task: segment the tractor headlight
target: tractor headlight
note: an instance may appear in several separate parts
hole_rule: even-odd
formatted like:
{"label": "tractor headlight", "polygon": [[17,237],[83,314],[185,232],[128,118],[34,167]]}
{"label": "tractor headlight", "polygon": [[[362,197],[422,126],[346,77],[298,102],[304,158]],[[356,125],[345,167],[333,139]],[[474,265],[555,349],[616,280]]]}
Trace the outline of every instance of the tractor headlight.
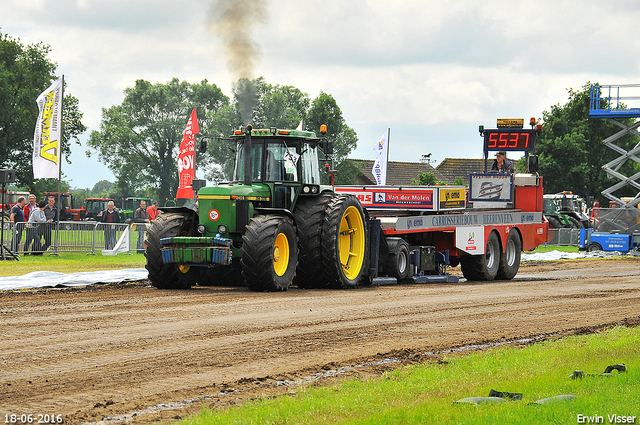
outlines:
{"label": "tractor headlight", "polygon": [[219,225],[218,228],[218,233],[222,235],[227,233],[227,227],[224,225]]}
{"label": "tractor headlight", "polygon": [[201,234],[204,234],[206,230],[206,228],[204,224],[199,224],[197,227],[197,232]]}
{"label": "tractor headlight", "polygon": [[310,191],[310,187],[308,186],[304,186],[303,188],[303,192],[305,193],[309,193]]}

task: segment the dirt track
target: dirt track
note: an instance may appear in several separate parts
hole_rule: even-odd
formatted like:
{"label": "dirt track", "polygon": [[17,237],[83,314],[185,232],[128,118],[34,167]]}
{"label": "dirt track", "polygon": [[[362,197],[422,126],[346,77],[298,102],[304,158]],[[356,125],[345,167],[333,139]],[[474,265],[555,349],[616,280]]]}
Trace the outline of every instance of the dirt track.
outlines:
{"label": "dirt track", "polygon": [[[412,285],[364,288],[349,291],[291,290],[284,293],[253,293],[241,288],[195,288],[189,291],[164,291],[133,285],[72,289],[0,292],[0,414],[42,414],[61,414],[67,423],[91,422],[144,410],[151,406],[205,396],[205,403],[220,406],[253,397],[295,391],[294,382],[308,382],[346,366],[345,375],[378,374],[380,370],[430,358],[423,353],[475,344],[510,341],[530,337],[552,337],[604,328],[614,324],[640,324],[640,259],[524,263],[514,281],[507,282]],[[132,420],[147,423],[158,417],[166,419],[200,410],[198,401],[183,408],[136,415]]]}

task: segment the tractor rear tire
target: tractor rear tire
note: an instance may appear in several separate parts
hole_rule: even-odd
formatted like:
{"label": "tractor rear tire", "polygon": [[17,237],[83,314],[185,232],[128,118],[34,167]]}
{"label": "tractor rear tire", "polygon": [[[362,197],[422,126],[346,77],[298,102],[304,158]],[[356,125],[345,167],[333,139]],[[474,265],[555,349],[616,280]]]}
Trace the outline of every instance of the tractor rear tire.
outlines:
{"label": "tractor rear tire", "polygon": [[326,193],[317,197],[309,198],[299,198],[299,200],[294,213],[298,236],[300,253],[298,266],[295,279],[293,283],[299,288],[321,288],[325,287],[329,284],[324,277],[322,263],[322,231],[326,208],[329,201],[334,197],[334,193]]}
{"label": "tractor rear tire", "polygon": [[499,240],[496,232],[491,232],[486,244],[485,254],[481,255],[466,256],[461,258],[461,270],[467,281],[493,281],[497,275],[500,263],[501,251]]}
{"label": "tractor rear tire", "polygon": [[365,270],[365,256],[367,252],[368,234],[364,213],[360,202],[352,195],[341,195],[333,198],[328,204],[322,231],[322,261],[326,280],[331,288],[352,288],[358,286]]}
{"label": "tractor rear tire", "polygon": [[518,231],[513,227],[509,232],[506,244],[505,252],[502,253],[500,260],[500,264],[497,275],[497,278],[503,280],[511,280],[518,272],[520,263],[522,247],[522,243]]}
{"label": "tractor rear tire", "polygon": [[564,228],[564,226],[563,224],[557,217],[553,216],[549,216],[547,217],[550,227],[556,229],[560,228]]}
{"label": "tractor rear tire", "polygon": [[568,218],[571,223],[571,228],[574,229],[580,229],[584,228],[583,224],[576,218],[571,216],[568,217]]}
{"label": "tractor rear tire", "polygon": [[191,227],[191,218],[187,214],[173,213],[166,213],[160,215],[149,225],[147,230],[146,249],[144,254],[147,260],[145,268],[149,271],[149,279],[154,287],[161,289],[188,289],[197,281],[202,270],[198,267],[183,268],[182,272],[177,264],[165,264],[162,260],[160,239],[182,235],[188,235]]}
{"label": "tractor rear tire", "polygon": [[293,221],[287,217],[272,215],[263,215],[252,218],[247,226],[243,236],[242,257],[241,261],[242,267],[242,275],[249,289],[256,291],[286,291],[292,282],[295,275],[298,262],[298,243],[296,231]]}
{"label": "tractor rear tire", "polygon": [[400,238],[387,238],[387,242],[389,246],[389,253],[386,261],[384,265],[384,273],[388,275],[396,278],[398,282],[400,282],[409,277],[411,270],[411,262],[408,242]]}

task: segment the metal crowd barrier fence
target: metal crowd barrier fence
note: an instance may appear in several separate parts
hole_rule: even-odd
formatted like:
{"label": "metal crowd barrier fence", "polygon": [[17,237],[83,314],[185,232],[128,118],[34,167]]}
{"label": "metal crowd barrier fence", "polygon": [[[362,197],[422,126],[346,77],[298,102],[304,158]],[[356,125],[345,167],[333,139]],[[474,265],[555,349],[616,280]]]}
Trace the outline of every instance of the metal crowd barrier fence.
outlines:
{"label": "metal crowd barrier fence", "polygon": [[572,246],[578,246],[579,242],[579,229],[563,228],[549,228],[549,241],[547,241],[547,245]]}
{"label": "metal crowd barrier fence", "polygon": [[97,251],[110,250],[114,248],[129,225],[132,229],[128,234],[128,244],[127,253],[144,251],[143,243],[146,235],[146,225],[135,223],[130,225],[117,223],[104,223],[92,221],[81,222],[77,221],[66,221],[57,223],[17,223],[5,222],[2,230],[4,245],[15,254],[21,255],[25,254],[40,255],[45,253],[54,254],[61,252],[77,252],[95,255]]}

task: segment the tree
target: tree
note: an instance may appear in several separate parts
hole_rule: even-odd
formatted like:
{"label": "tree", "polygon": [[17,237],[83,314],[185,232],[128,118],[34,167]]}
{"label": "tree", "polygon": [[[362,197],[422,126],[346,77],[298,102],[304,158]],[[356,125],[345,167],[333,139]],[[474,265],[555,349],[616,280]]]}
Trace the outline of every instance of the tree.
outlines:
{"label": "tree", "polygon": [[[565,190],[584,196],[593,196],[602,202],[601,191],[617,182],[607,178],[602,166],[619,156],[613,150],[602,144],[603,140],[617,132],[620,128],[606,119],[589,118],[589,91],[590,83],[586,83],[580,91],[569,89],[569,101],[564,105],[553,105],[551,111],[543,111],[542,132],[536,139],[536,151],[539,155],[539,173],[544,176],[545,193],[556,193]],[[616,143],[627,150],[635,144],[632,137],[626,135]],[[634,173],[632,164],[626,164],[622,170],[623,174]],[[630,125],[633,119],[618,120]]]}
{"label": "tree", "polygon": [[[327,132],[326,137],[334,142],[334,152],[332,156],[336,162],[335,168],[339,171],[338,178],[336,183],[343,184],[352,184],[355,173],[354,165],[345,160],[351,151],[356,148],[358,139],[355,131],[347,125],[342,115],[342,111],[337,104],[336,100],[330,95],[321,91],[319,95],[312,101],[310,109],[305,120],[305,128],[310,131],[318,132],[322,124],[327,124]],[[323,183],[328,184],[330,180],[330,176],[326,175],[323,178]]]}
{"label": "tree", "polygon": [[[205,80],[198,84],[190,84],[175,78],[166,84],[152,84],[144,80],[137,80],[134,87],[125,89],[124,103],[102,110],[102,120],[99,131],[92,131],[87,145],[98,152],[99,159],[117,176],[116,187],[120,189],[141,190],[151,187],[158,199],[173,198],[178,186],[177,158],[179,148],[186,125],[192,109],[196,107],[201,134],[219,134],[221,130],[215,127],[221,123],[211,118],[218,112],[225,110],[229,100],[215,84],[210,84]],[[209,154],[205,154],[198,157],[198,165],[206,167],[212,160]]]}
{"label": "tree", "polygon": [[[210,119],[218,123],[215,128],[223,128],[226,122],[230,130],[224,135],[230,134],[233,128],[238,128],[250,123],[256,128],[296,128],[302,119],[305,130],[312,131],[319,135],[320,126],[325,123],[328,127],[327,138],[334,141],[334,153],[335,165],[339,172],[336,183],[345,184],[352,183],[353,177],[357,172],[357,166],[343,161],[357,145],[357,136],[354,130],[347,126],[335,99],[330,95],[322,92],[312,102],[307,94],[292,86],[270,85],[261,77],[253,80],[241,80],[233,86],[234,99],[231,105],[222,109]],[[233,147],[227,141],[214,141],[208,151],[213,161],[207,176],[216,180],[229,179],[233,170]],[[324,181],[328,182],[329,176],[325,174]],[[251,108],[250,114],[245,110]]]}
{"label": "tree", "polygon": [[436,184],[436,177],[434,173],[435,172],[426,172],[420,171],[417,179],[412,180],[412,185],[428,186],[432,186]]}
{"label": "tree", "polygon": [[[34,129],[39,112],[35,100],[51,83],[59,77],[55,76],[57,64],[48,60],[49,46],[41,43],[25,46],[19,39],[0,33],[0,106],[0,168],[15,168],[18,185],[29,188],[38,195],[46,190],[57,191],[58,181],[53,179],[34,180],[32,166],[33,140]],[[70,141],[74,140],[79,143],[78,136],[87,129],[81,122],[82,114],[79,110],[77,98],[66,93],[63,102],[63,120],[64,132],[61,150],[63,156],[69,165]]]}

